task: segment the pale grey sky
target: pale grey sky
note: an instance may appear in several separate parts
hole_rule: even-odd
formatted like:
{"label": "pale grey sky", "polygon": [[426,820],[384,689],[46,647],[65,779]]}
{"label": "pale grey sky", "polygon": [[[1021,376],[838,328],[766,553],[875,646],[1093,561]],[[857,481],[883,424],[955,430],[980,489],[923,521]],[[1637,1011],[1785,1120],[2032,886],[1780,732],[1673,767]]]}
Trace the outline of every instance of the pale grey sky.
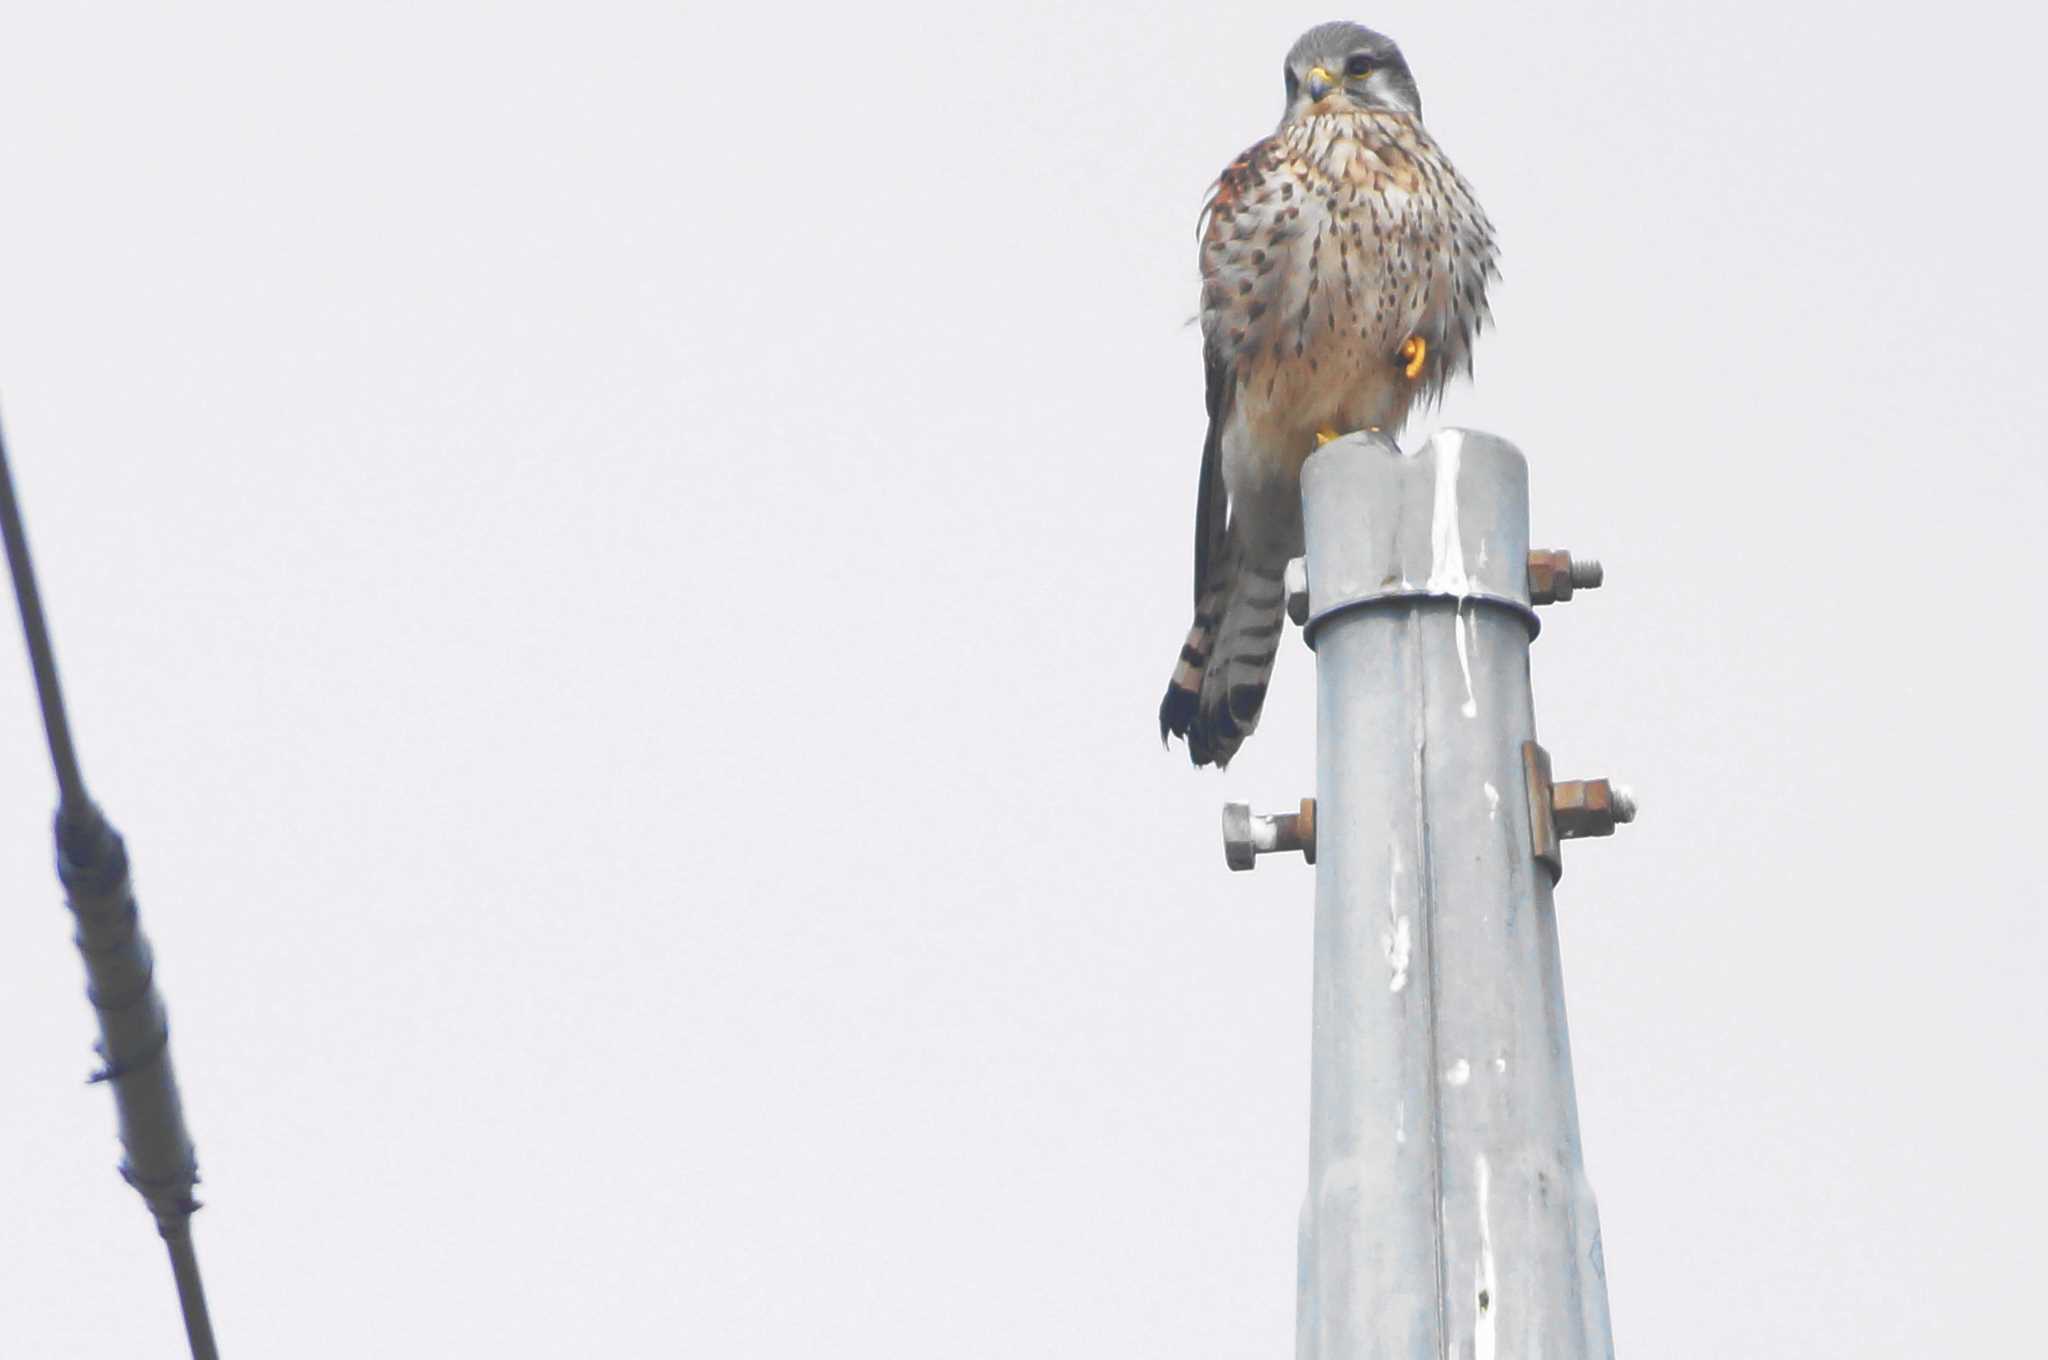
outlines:
{"label": "pale grey sky", "polygon": [[[1323,6],[820,7],[365,5],[340,11],[218,4],[12,7],[0,63],[0,395],[89,779],[133,851],[205,1179],[197,1233],[227,1355],[1277,1355],[1292,1338],[1294,1230],[1306,1169],[1310,872],[1284,863],[1227,875],[1215,828],[1225,798],[1289,805],[1313,783],[1312,657],[1290,641],[1261,732],[1221,778],[1158,748],[1152,713],[1183,633],[1201,410],[1192,226],[1207,182],[1278,117],[1281,55]],[[1535,654],[1538,724],[1561,772],[1626,777],[1647,809],[1624,837],[1574,849],[1559,905],[1587,1167],[1600,1198],[1618,1349],[1661,1359],[2013,1353],[2043,1268],[2042,642],[2031,622],[2043,531],[2038,16],[2001,5],[1399,6],[1350,13],[1405,45],[1435,130],[1499,226],[1506,274],[1473,384],[1409,434],[1455,421],[1512,437],[1531,458],[1536,540],[1603,556],[1609,588],[1552,616]],[[0,1252],[0,1350],[49,1358],[173,1354],[176,1302],[147,1213],[112,1171],[118,1149],[46,839],[53,794],[25,666],[0,654],[0,1156],[13,1178]]]}

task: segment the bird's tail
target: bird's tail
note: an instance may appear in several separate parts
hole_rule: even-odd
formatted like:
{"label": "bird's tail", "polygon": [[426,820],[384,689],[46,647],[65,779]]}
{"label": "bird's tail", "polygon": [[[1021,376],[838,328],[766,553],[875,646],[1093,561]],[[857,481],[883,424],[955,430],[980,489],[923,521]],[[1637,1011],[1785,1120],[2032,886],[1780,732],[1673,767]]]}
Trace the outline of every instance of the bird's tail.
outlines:
{"label": "bird's tail", "polygon": [[1193,764],[1225,766],[1256,726],[1271,677],[1284,626],[1283,562],[1261,563],[1250,558],[1233,536],[1230,548],[1201,592],[1192,626],[1160,708],[1161,734],[1184,737]]}

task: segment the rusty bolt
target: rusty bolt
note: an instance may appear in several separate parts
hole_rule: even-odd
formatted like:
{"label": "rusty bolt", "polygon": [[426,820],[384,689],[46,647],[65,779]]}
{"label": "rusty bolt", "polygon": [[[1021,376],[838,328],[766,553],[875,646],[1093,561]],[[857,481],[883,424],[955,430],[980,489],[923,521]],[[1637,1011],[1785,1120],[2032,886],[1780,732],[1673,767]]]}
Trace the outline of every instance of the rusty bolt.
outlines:
{"label": "rusty bolt", "polygon": [[1638,806],[1627,788],[1616,789],[1606,778],[1586,781],[1562,781],[1552,784],[1552,813],[1557,836],[1561,839],[1610,836],[1617,825],[1633,822]]}
{"label": "rusty bolt", "polygon": [[1527,572],[1531,604],[1541,605],[1571,600],[1575,590],[1599,588],[1604,582],[1604,569],[1596,559],[1575,560],[1566,550],[1534,550],[1529,553]]}
{"label": "rusty bolt", "polygon": [[1234,872],[1255,868],[1256,857],[1261,854],[1299,850],[1310,864],[1315,863],[1315,800],[1302,799],[1299,812],[1282,814],[1254,814],[1247,803],[1235,802],[1225,804],[1222,813],[1222,825],[1226,862]]}
{"label": "rusty bolt", "polygon": [[1309,616],[1309,599],[1305,558],[1290,559],[1286,566],[1283,579],[1287,615],[1298,627],[1305,626]]}

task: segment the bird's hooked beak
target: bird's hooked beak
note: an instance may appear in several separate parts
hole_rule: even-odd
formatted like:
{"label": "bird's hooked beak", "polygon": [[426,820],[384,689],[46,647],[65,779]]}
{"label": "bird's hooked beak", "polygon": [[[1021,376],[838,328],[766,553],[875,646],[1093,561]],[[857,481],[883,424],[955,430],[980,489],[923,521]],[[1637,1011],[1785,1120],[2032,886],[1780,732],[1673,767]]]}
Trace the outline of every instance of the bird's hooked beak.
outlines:
{"label": "bird's hooked beak", "polygon": [[1341,83],[1323,67],[1316,66],[1308,73],[1305,84],[1312,103],[1318,101]]}

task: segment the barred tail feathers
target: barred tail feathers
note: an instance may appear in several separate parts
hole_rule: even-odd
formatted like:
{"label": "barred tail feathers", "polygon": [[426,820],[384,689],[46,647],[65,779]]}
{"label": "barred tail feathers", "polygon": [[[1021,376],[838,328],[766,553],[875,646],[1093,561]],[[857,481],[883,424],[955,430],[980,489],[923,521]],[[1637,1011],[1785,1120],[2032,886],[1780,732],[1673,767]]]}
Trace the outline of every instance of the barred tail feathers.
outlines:
{"label": "barred tail feathers", "polygon": [[1271,677],[1284,627],[1283,564],[1252,563],[1234,542],[1197,603],[1195,619],[1159,711],[1162,736],[1183,736],[1193,764],[1225,766],[1256,727]]}

